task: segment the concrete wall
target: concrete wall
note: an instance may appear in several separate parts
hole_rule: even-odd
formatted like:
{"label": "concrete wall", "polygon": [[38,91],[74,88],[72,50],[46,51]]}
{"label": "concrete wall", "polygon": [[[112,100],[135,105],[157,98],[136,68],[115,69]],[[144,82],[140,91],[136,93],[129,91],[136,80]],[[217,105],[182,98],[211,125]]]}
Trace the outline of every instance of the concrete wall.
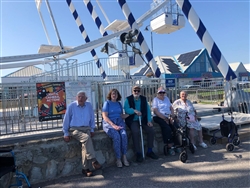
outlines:
{"label": "concrete wall", "polygon": [[[17,144],[9,145],[7,146],[12,148],[15,153],[16,161],[20,171],[26,174],[31,184],[36,183],[43,182],[51,179],[55,179],[61,177],[76,174],[80,174],[82,169],[81,162],[81,144],[73,139],[69,143],[65,143],[62,136],[58,137],[59,136],[45,139],[28,141],[22,142],[21,140]],[[93,139],[94,146],[96,153],[97,160],[102,164],[104,168],[108,166],[113,165],[115,161],[115,155],[113,150],[112,141],[103,131],[97,131]],[[154,152],[158,154],[163,154],[163,144],[161,132],[160,128],[157,124],[154,128],[155,130]],[[9,173],[4,176],[0,179],[0,188],[2,187],[5,188],[12,181],[16,179],[12,178],[13,174]],[[128,128],[128,141],[129,141],[127,154],[128,160],[132,160],[134,156],[131,134]],[[144,139],[145,151],[147,151],[146,135],[144,133]]]}

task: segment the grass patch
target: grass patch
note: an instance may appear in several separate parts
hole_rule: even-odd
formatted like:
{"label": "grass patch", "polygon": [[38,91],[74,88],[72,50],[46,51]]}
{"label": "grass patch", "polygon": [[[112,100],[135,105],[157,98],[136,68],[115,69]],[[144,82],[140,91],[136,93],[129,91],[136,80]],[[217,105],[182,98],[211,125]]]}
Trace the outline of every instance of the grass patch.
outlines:
{"label": "grass patch", "polygon": [[218,105],[218,102],[220,101],[199,101],[198,104],[213,104]]}

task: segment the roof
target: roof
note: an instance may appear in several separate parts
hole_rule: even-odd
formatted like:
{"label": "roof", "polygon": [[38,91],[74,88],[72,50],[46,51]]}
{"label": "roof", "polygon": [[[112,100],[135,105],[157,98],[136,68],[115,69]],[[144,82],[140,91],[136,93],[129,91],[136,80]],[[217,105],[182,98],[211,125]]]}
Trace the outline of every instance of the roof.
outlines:
{"label": "roof", "polygon": [[237,73],[242,72],[248,72],[247,67],[248,66],[244,66],[246,65],[241,62],[233,62],[235,63],[231,63],[229,64],[231,68],[234,72],[239,72]]}
{"label": "roof", "polygon": [[243,64],[245,68],[246,68],[249,73],[250,71],[250,63],[248,64]]}
{"label": "roof", "polygon": [[[159,68],[162,73],[167,74],[180,73],[184,73],[185,71],[195,60],[204,50],[205,49],[200,49],[198,50],[174,56],[157,56],[155,59]],[[149,71],[147,66],[144,66],[143,68],[137,71],[134,75],[135,76],[140,76],[147,75],[145,74]],[[215,65],[214,65],[215,67],[217,66]]]}
{"label": "roof", "polygon": [[185,72],[185,71],[198,56],[203,50],[204,49],[200,49],[195,51],[194,51],[186,53],[185,53],[178,55],[174,56],[174,58],[178,61],[181,68],[184,72]]}
{"label": "roof", "polygon": [[146,76],[147,73],[152,72],[150,68],[146,65],[144,66],[133,74],[133,76]]}
{"label": "roof", "polygon": [[40,68],[33,66],[28,66],[26,67],[25,67],[9,74],[4,76],[5,77],[28,77],[38,74],[43,73],[43,70]]}
{"label": "roof", "polygon": [[182,73],[180,66],[178,64],[173,57],[163,56],[159,56],[155,58],[158,66],[159,66],[161,72],[166,74],[177,73]]}
{"label": "roof", "polygon": [[229,63],[230,66],[233,71],[236,71],[239,66],[241,63],[242,62],[236,62],[232,63]]}

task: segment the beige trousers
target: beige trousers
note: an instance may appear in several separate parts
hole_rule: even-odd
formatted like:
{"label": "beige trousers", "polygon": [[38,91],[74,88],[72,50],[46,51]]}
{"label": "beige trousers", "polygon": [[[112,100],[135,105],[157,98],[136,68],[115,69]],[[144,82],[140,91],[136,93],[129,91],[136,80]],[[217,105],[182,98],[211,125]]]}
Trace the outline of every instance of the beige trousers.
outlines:
{"label": "beige trousers", "polygon": [[72,127],[70,128],[71,136],[80,142],[81,142],[82,146],[82,163],[83,169],[89,169],[92,167],[92,163],[95,159],[95,153],[94,149],[93,144],[90,133],[91,128],[88,126],[84,126],[86,127]]}

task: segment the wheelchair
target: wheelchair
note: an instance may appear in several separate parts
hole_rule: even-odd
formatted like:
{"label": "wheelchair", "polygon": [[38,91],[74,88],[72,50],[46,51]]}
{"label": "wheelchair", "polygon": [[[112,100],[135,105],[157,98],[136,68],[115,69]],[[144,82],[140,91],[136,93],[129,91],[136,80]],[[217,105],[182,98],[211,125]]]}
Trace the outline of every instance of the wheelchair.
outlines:
{"label": "wheelchair", "polygon": [[[31,188],[31,184],[30,184],[28,179],[25,174],[19,171],[18,172],[18,167],[16,166],[16,162],[14,152],[11,150],[13,149],[0,149],[0,154],[6,153],[3,157],[3,155],[0,156],[0,178],[5,175],[9,173],[14,173],[14,178],[15,176],[16,180],[14,184],[9,185],[9,188],[12,187],[17,186],[15,187],[22,188],[23,186],[23,180],[24,180],[29,188]],[[11,154],[8,156],[7,152],[8,153]]]}

